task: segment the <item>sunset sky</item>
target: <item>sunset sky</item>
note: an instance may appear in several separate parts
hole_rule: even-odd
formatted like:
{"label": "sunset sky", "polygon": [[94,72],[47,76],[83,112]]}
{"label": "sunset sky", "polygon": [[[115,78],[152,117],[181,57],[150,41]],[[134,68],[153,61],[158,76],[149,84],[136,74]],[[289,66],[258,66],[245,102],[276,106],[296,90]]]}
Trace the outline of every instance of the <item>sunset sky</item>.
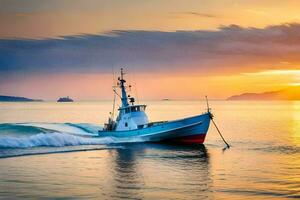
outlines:
{"label": "sunset sky", "polygon": [[129,81],[135,88],[132,92],[138,94],[139,99],[159,99],[163,98],[182,99],[200,99],[207,95],[212,98],[223,99],[235,94],[246,92],[260,92],[278,90],[289,87],[300,85],[300,0],[294,0],[184,0],[149,0],[145,1],[135,0],[0,0],[0,94],[55,100],[59,97],[68,95],[77,100],[112,99],[111,87],[113,83],[112,70],[116,74],[120,67],[124,67]]}

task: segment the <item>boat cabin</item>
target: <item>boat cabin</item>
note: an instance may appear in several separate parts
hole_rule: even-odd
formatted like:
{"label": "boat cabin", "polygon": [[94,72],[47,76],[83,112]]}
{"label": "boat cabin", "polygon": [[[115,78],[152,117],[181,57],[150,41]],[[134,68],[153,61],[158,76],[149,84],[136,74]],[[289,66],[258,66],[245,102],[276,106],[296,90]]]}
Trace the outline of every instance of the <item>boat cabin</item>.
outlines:
{"label": "boat cabin", "polygon": [[123,107],[119,108],[119,114],[116,120],[116,122],[117,120],[116,131],[131,130],[136,129],[140,127],[149,123],[148,118],[145,112],[146,106],[147,105],[130,105],[132,106]]}
{"label": "boat cabin", "polygon": [[[148,118],[145,112],[146,106],[147,105],[134,105],[135,101],[135,99],[129,95],[127,95],[127,86],[125,85],[126,81],[124,78],[124,73],[122,67],[121,70],[121,75],[118,79],[118,82],[117,87],[119,87],[122,94],[118,94],[116,90],[113,90],[115,94],[119,97],[121,101],[121,105],[118,109],[119,113],[115,121],[114,118],[114,106],[113,107],[113,112],[111,112],[111,116],[109,118],[108,123],[104,125],[104,130],[111,131],[125,131],[137,129],[143,127],[149,123]],[[115,105],[115,101],[114,104],[112,104]],[[131,87],[130,85],[129,88]]]}

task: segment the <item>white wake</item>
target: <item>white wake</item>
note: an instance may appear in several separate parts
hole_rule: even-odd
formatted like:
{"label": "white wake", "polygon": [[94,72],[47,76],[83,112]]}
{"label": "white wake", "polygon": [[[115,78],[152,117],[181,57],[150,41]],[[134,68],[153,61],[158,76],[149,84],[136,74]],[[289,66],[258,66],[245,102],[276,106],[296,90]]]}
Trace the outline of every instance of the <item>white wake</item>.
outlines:
{"label": "white wake", "polygon": [[96,145],[105,144],[116,143],[116,142],[113,138],[109,137],[95,138],[91,138],[72,135],[65,133],[53,132],[55,133],[42,133],[27,137],[12,137],[8,136],[0,138],[0,148],[20,148],[39,147],[43,146],[52,147],[75,146],[80,145]]}

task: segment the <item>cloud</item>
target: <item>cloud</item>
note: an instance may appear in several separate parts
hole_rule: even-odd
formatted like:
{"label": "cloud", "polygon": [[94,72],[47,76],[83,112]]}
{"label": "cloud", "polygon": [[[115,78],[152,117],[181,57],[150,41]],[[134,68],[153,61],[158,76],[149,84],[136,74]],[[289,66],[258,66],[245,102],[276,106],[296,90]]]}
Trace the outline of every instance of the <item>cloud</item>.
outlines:
{"label": "cloud", "polygon": [[213,31],[206,30],[186,31],[165,32],[161,31],[148,31],[132,30],[124,31],[116,30],[105,34],[93,35],[84,35],[68,36],[52,39],[0,39],[0,78],[8,75],[6,74],[25,73],[47,73],[52,72],[57,73],[70,72],[74,73],[93,72],[110,72],[112,67],[128,66],[138,72],[155,72],[159,71],[168,73],[176,71],[195,72],[218,72],[235,71],[241,73],[259,69],[263,70],[267,68],[281,68],[275,65],[281,62],[300,63],[300,59],[299,55],[300,51],[300,24],[293,23],[264,27],[266,28],[246,28],[235,25],[225,26]]}
{"label": "cloud", "polygon": [[219,16],[211,14],[198,12],[170,12],[170,14],[177,16],[187,15],[191,15],[205,18],[218,18]]}
{"label": "cloud", "polygon": [[210,14],[197,12],[189,12],[185,13],[188,14],[202,17],[213,18],[217,18],[218,16]]}

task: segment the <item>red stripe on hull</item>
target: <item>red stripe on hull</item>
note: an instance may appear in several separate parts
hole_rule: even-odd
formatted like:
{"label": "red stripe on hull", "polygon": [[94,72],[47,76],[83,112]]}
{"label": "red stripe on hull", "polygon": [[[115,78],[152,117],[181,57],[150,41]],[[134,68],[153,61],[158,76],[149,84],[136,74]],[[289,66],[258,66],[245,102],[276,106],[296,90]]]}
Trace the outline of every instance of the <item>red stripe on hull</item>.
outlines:
{"label": "red stripe on hull", "polygon": [[166,141],[169,142],[179,143],[190,144],[203,144],[206,136],[206,134],[199,134],[195,135],[187,136],[175,138],[168,140]]}

